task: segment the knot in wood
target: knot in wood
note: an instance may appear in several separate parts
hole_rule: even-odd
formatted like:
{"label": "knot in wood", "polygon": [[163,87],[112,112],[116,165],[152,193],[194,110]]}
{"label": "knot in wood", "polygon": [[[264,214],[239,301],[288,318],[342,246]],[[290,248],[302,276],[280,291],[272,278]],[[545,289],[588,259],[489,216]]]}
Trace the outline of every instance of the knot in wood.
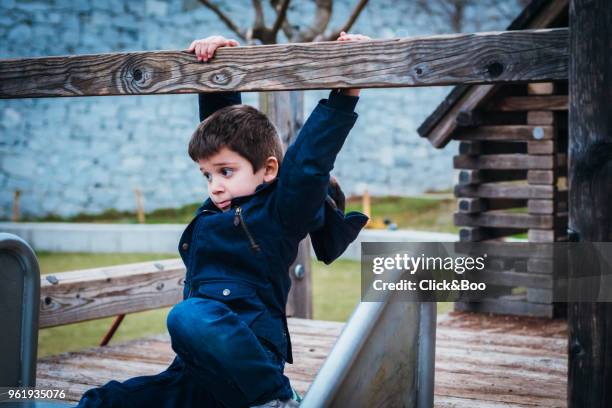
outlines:
{"label": "knot in wood", "polygon": [[156,287],[157,290],[160,291],[164,288],[164,284],[165,283],[161,282],[157,284]]}
{"label": "knot in wood", "polygon": [[227,85],[230,81],[231,76],[230,75],[226,70],[223,70],[223,71],[216,73],[213,74],[210,79],[211,82],[217,85]]}
{"label": "knot in wood", "polygon": [[500,76],[503,73],[504,69],[504,65],[498,61],[494,61],[486,65],[485,69],[487,73],[491,78],[495,78]]}
{"label": "knot in wood", "polygon": [[143,78],[143,74],[141,70],[139,69],[135,69],[133,72],[133,77],[135,81],[139,81]]}

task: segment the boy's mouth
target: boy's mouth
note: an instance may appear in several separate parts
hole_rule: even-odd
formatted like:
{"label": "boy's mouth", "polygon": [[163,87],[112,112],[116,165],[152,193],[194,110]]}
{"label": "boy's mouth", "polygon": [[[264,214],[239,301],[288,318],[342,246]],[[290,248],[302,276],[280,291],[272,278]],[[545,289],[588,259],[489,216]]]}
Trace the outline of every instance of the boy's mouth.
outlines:
{"label": "boy's mouth", "polygon": [[225,210],[230,207],[231,203],[231,200],[226,200],[224,201],[223,201],[216,203],[217,207],[222,210]]}

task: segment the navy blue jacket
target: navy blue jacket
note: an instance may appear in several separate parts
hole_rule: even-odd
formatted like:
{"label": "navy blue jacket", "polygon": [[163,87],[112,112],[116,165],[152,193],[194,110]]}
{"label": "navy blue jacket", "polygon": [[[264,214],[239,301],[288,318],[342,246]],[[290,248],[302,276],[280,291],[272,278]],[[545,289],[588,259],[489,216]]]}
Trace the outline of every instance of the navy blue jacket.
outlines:
{"label": "navy blue jacket", "polygon": [[[320,101],[299,133],[294,143],[288,148],[281,165],[278,177],[272,182],[259,185],[254,194],[232,199],[230,211],[221,212],[209,198],[201,206],[179,240],[179,252],[186,266],[184,298],[195,296],[211,298],[224,302],[262,339],[271,345],[289,363],[293,362],[285,310],[290,285],[289,268],[296,257],[299,243],[310,232],[317,257],[327,263],[337,258],[356,237],[367,221],[367,216],[356,212],[345,215],[335,207],[327,195],[330,175],[335,159],[357,118],[354,108],[358,99],[332,91],[329,98]],[[200,120],[224,106],[240,103],[240,95],[236,93],[200,94]]]}

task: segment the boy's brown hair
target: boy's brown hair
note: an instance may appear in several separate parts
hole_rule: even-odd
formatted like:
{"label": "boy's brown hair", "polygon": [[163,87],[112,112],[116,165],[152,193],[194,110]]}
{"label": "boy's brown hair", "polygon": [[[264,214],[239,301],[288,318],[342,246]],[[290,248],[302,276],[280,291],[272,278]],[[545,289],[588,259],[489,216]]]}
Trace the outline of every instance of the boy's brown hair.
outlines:
{"label": "boy's brown hair", "polygon": [[283,157],[282,145],[276,129],[265,115],[253,107],[241,104],[221,108],[199,124],[191,138],[188,149],[189,156],[195,161],[207,158],[215,154],[224,147],[236,152],[248,160],[253,167],[254,172],[262,168],[267,158],[271,156],[276,157],[280,165]]}

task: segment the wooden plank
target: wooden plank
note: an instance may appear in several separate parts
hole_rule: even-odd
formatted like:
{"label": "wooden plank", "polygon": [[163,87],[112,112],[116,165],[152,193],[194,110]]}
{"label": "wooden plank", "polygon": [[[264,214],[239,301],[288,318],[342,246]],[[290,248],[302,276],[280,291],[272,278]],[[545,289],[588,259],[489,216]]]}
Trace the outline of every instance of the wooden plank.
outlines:
{"label": "wooden plank", "polygon": [[476,156],[460,155],[454,156],[453,161],[454,168],[461,169],[552,169],[555,165],[555,161],[553,155],[543,155],[545,156],[522,154],[496,154],[494,155],[484,155]]}
{"label": "wooden plank", "polygon": [[528,212],[531,214],[554,214],[555,210],[555,204],[554,200],[528,200]]}
{"label": "wooden plank", "polygon": [[555,152],[555,148],[554,141],[550,140],[544,141],[529,141],[527,144],[527,153],[533,155],[551,155]]}
{"label": "wooden plank", "polygon": [[472,128],[462,128],[453,133],[453,139],[464,141],[478,140],[517,141],[544,140],[551,140],[554,136],[553,127],[549,126],[517,125],[492,125],[490,126],[483,126]]}
{"label": "wooden plank", "polygon": [[[569,171],[570,209],[570,228],[578,233],[574,240],[589,242],[608,242],[612,240],[612,173],[611,169],[612,135],[611,119],[612,115],[612,25],[612,3],[608,0],[573,0],[569,10],[570,44],[572,51],[572,65],[570,71],[569,92],[572,96],[569,109],[569,153],[572,158]],[[568,374],[568,406],[573,407],[612,407],[612,307],[612,303],[577,302],[568,304],[569,345]],[[569,257],[570,279],[583,277],[583,260]],[[597,288],[582,286],[583,293]],[[600,275],[599,279],[604,280],[609,276]]]}
{"label": "wooden plank", "polygon": [[552,245],[548,244],[539,244],[523,242],[493,242],[479,243],[477,246],[478,250],[476,251],[471,243],[456,242],[454,246],[455,252],[468,254],[472,253],[480,255],[483,251],[490,257],[508,257],[513,259],[522,258],[550,258],[554,254]]}
{"label": "wooden plank", "polygon": [[193,54],[182,51],[142,52],[0,60],[0,97],[8,98],[211,92],[216,91],[244,91],[387,87],[447,85],[461,83],[503,83],[516,81],[567,79],[568,29],[552,29],[460,34],[362,42],[324,42],[240,47],[219,49],[211,63],[199,63]]}
{"label": "wooden plank", "polygon": [[522,230],[503,228],[496,228],[474,227],[463,227],[459,229],[459,238],[461,242],[476,242],[500,238],[516,234],[522,232]]}
{"label": "wooden plank", "polygon": [[484,300],[480,302],[455,302],[455,310],[482,313],[505,314],[509,314],[521,316],[530,316],[551,318],[555,316],[554,306],[551,304],[546,304],[530,303],[525,301],[493,299],[495,300]]}
{"label": "wooden plank", "polygon": [[553,224],[553,216],[549,215],[537,215],[514,213],[508,213],[500,211],[491,211],[489,212],[482,212],[473,214],[459,213],[454,213],[454,223],[459,226],[486,227],[516,228],[520,229],[529,228],[552,228]]}
{"label": "wooden plank", "polygon": [[53,278],[46,276],[41,281],[40,328],[55,326],[163,307],[177,304],[182,298],[182,292],[184,285],[185,267],[180,259],[166,260],[92,269],[54,274]]}
{"label": "wooden plank", "polygon": [[550,185],[554,184],[555,178],[554,171],[550,170],[529,170],[527,173],[527,180],[530,185]]}
{"label": "wooden plank", "polygon": [[567,225],[560,225],[555,227],[555,229],[547,229],[543,230],[539,229],[529,229],[528,234],[528,239],[530,242],[539,243],[553,242],[566,239],[562,238],[567,236]]}
{"label": "wooden plank", "polygon": [[516,154],[527,153],[526,144],[524,143],[509,142],[489,141],[485,142],[481,141],[463,141],[459,143],[459,155],[474,155],[507,154]]}
{"label": "wooden plank", "polygon": [[552,274],[554,269],[553,266],[553,259],[551,258],[548,259],[544,258],[535,258],[527,260],[527,268],[528,272],[533,273]]}
{"label": "wooden plank", "polygon": [[527,114],[527,123],[530,125],[541,125],[539,126],[553,125],[554,121],[554,112],[548,111],[528,111]]}
{"label": "wooden plank", "polygon": [[524,207],[526,203],[526,200],[506,199],[492,199],[470,198],[461,198],[457,200],[457,207],[459,212],[464,213],[476,213],[491,210],[495,210],[519,207]]}
{"label": "wooden plank", "polygon": [[531,83],[527,84],[527,93],[530,95],[550,95],[554,93],[555,89],[555,84],[551,82],[547,82],[543,83]]}
{"label": "wooden plank", "polygon": [[[478,86],[459,85],[455,87],[436,109],[418,128],[418,132],[421,137],[427,137],[436,148],[444,147],[451,139],[452,133],[456,127],[456,117],[460,111],[472,111],[493,95],[500,88],[488,85]],[[536,1],[529,4],[512,24],[508,28],[512,30],[531,28],[539,28],[548,27],[555,23],[567,8],[568,0],[560,0],[552,2]],[[538,12],[533,14],[526,11],[532,8]],[[523,16],[531,16],[535,17],[528,17],[523,20]]]}
{"label": "wooden plank", "polygon": [[477,110],[468,111],[464,110],[459,112],[456,118],[456,127],[473,127],[497,125],[503,124],[504,125],[525,125],[528,116],[523,112],[485,112]]}
{"label": "wooden plank", "polygon": [[508,183],[483,183],[479,185],[460,185],[455,187],[455,196],[460,197],[502,198],[527,199],[552,199],[554,195],[554,186],[548,185],[532,185]]}
{"label": "wooden plank", "polygon": [[490,107],[491,110],[498,111],[565,111],[568,109],[568,95],[548,95],[546,96],[508,96],[503,98]]}
{"label": "wooden plank", "polygon": [[489,285],[495,285],[513,287],[526,287],[546,289],[551,290],[554,284],[553,278],[551,274],[543,274],[523,272],[518,272],[513,269],[503,270],[504,271],[494,270],[487,270],[470,273],[470,278],[474,280],[474,281],[485,282]]}
{"label": "wooden plank", "polygon": [[488,182],[523,180],[527,177],[527,170],[492,170],[462,170],[459,172],[458,181],[460,185],[477,184]]}

